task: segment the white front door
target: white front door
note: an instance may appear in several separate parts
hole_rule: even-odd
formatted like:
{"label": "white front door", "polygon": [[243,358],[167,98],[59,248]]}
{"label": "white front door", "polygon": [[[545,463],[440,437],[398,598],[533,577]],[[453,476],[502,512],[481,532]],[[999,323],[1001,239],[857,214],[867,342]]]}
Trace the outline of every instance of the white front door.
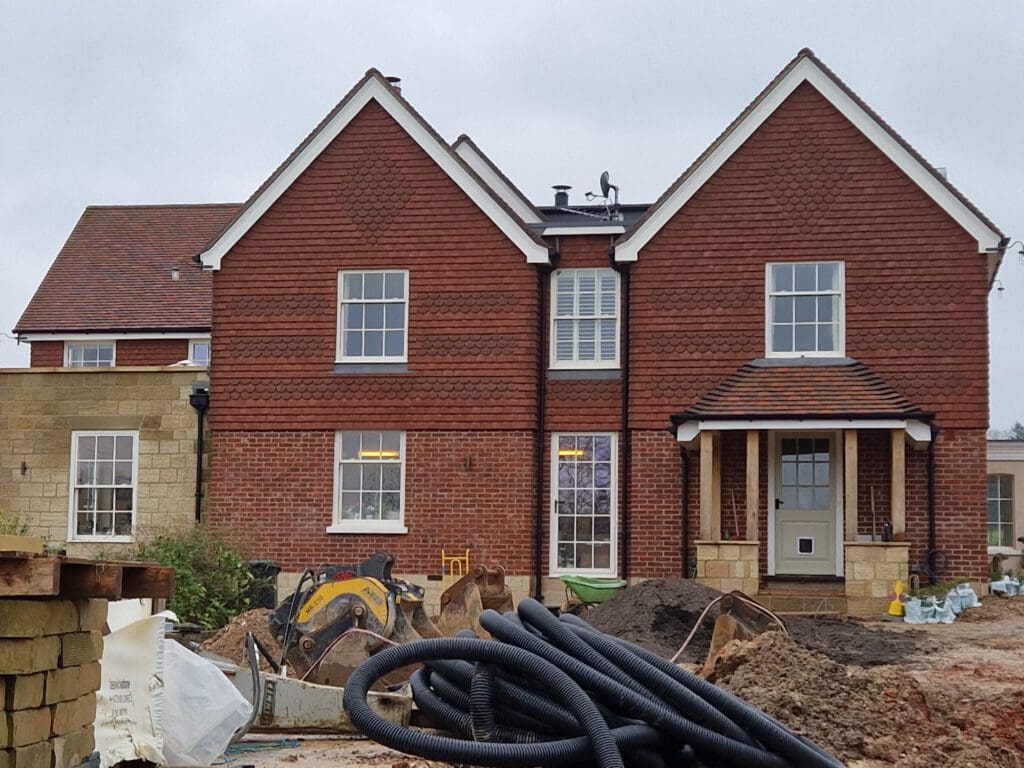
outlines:
{"label": "white front door", "polygon": [[806,435],[776,435],[774,538],[774,553],[775,573],[779,575],[833,575],[837,573],[836,550],[837,489],[834,435]]}

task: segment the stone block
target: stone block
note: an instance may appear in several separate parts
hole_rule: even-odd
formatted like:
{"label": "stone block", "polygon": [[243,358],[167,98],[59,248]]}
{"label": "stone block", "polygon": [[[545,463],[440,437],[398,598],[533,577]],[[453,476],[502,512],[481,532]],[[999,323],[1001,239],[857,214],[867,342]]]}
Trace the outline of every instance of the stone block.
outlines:
{"label": "stone block", "polygon": [[743,579],[733,578],[723,578],[720,582],[720,591],[724,593],[736,590],[742,591],[743,583]]}
{"label": "stone block", "polygon": [[893,562],[880,562],[875,567],[875,576],[876,580],[881,580],[891,583],[900,577],[901,573],[900,564]]}
{"label": "stone block", "polygon": [[888,601],[884,599],[862,598],[848,598],[846,610],[849,615],[864,618],[877,618],[886,612],[888,605]]}
{"label": "stone block", "polygon": [[47,740],[51,732],[51,712],[49,707],[38,707],[38,708],[19,710],[6,713],[9,745],[13,747],[17,747]]}
{"label": "stone block", "polygon": [[858,551],[859,559],[864,562],[873,562],[877,563],[885,560],[885,548],[877,546],[865,546],[856,548]]}
{"label": "stone block", "polygon": [[0,601],[0,637],[9,638],[30,638],[44,635],[75,631],[78,627],[78,618],[71,601],[6,599]]}
{"label": "stone block", "polygon": [[865,581],[873,581],[875,577],[875,564],[866,562],[853,562],[853,567],[852,578],[856,580]]}
{"label": "stone block", "polygon": [[719,547],[719,552],[718,559],[731,561],[740,559],[740,546],[733,544],[721,544]]}
{"label": "stone block", "polygon": [[752,598],[757,595],[759,591],[759,578],[746,578],[742,580],[743,587],[742,585],[741,591]]}
{"label": "stone block", "polygon": [[99,690],[101,677],[100,672],[100,665],[97,661],[89,664],[53,670],[46,673],[45,698],[45,703],[50,704],[77,699],[84,695]]}
{"label": "stone block", "polygon": [[869,595],[874,598],[885,599],[889,596],[891,588],[891,584],[885,581],[874,581],[869,584]]}
{"label": "stone block", "polygon": [[698,579],[702,578],[706,576],[706,561],[702,560],[698,560],[696,564],[696,576]]}
{"label": "stone block", "polygon": [[0,748],[4,748],[10,746],[10,736],[6,713],[0,712]]}
{"label": "stone block", "polygon": [[747,563],[740,560],[737,560],[729,562],[730,570],[729,576],[733,578],[737,578],[741,579],[747,576]]}
{"label": "stone block", "polygon": [[698,561],[716,560],[719,559],[719,549],[718,545],[712,544],[699,544],[697,546],[697,557]]}
{"label": "stone block", "polygon": [[845,593],[848,598],[860,598],[867,597],[869,592],[868,586],[870,582],[852,580],[848,579],[845,585]]}
{"label": "stone block", "polygon": [[60,649],[60,639],[57,635],[33,639],[0,639],[0,669],[9,674],[30,674],[56,668]]}
{"label": "stone block", "polygon": [[43,698],[44,694],[46,673],[39,673],[31,675],[15,675],[6,679],[6,691],[4,695],[4,686],[0,683],[0,700],[5,710],[9,711],[40,707],[44,703]]}
{"label": "stone block", "polygon": [[53,735],[66,735],[94,722],[96,713],[96,693],[91,693],[76,700],[58,703],[50,707],[53,711],[52,729]]}
{"label": "stone block", "polygon": [[885,548],[885,559],[887,562],[908,563],[909,559],[909,548],[906,546],[889,546]]}
{"label": "stone block", "polygon": [[14,750],[0,749],[0,768],[11,768],[13,758],[11,752]]}
{"label": "stone block", "polygon": [[102,630],[106,622],[108,606],[108,601],[104,599],[89,599],[77,601],[77,606],[80,628],[83,631],[87,631]]}
{"label": "stone block", "polygon": [[102,656],[103,645],[102,634],[98,629],[84,632],[69,633],[61,636],[61,652],[59,661],[60,667],[76,667],[96,661]]}
{"label": "stone block", "polygon": [[722,579],[718,578],[704,577],[697,580],[702,584],[707,587],[718,591],[722,591],[721,585]]}
{"label": "stone block", "polygon": [[709,561],[706,565],[705,573],[708,578],[729,578],[731,573],[729,561]]}
{"label": "stone block", "polygon": [[16,748],[10,751],[10,768],[38,768],[42,766],[49,766],[52,759],[52,746],[50,742],[45,741]]}
{"label": "stone block", "polygon": [[52,738],[53,756],[52,768],[75,768],[85,761],[95,748],[94,730],[92,725],[88,725],[71,733]]}

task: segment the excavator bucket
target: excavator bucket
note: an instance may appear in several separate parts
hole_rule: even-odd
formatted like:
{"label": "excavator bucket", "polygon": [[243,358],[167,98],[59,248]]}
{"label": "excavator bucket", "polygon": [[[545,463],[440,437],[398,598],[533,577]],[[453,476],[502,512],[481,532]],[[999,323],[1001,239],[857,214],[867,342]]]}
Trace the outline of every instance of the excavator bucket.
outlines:
{"label": "excavator bucket", "polygon": [[505,572],[503,567],[479,565],[457,581],[442,594],[440,601],[441,612],[437,624],[438,629],[446,636],[452,636],[465,629],[469,629],[479,636],[486,638],[490,635],[480,625],[479,618],[482,611],[488,609],[503,613],[515,609],[511,591],[505,583]]}
{"label": "excavator bucket", "polygon": [[776,614],[739,591],[734,591],[720,597],[720,614],[714,625],[708,652],[702,673],[706,677],[711,671],[718,654],[726,644],[733,640],[750,640],[766,631],[779,630],[786,632],[785,622]]}

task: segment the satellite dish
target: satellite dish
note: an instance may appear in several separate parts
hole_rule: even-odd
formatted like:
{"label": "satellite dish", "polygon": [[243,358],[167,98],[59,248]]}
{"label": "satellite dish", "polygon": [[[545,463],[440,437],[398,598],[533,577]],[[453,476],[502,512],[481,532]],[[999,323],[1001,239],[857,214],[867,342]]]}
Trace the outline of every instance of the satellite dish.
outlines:
{"label": "satellite dish", "polygon": [[600,186],[601,192],[603,197],[608,198],[611,187],[609,180],[609,171],[604,171],[600,177]]}

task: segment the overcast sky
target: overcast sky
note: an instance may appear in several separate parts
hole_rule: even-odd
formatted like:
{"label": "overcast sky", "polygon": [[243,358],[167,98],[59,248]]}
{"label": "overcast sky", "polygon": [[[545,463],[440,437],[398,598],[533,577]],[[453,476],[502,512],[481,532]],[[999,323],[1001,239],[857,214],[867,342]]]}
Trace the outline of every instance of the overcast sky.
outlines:
{"label": "overcast sky", "polygon": [[[948,168],[949,178],[1015,241],[1024,236],[1024,3],[650,2],[294,2],[55,3],[0,0],[0,331],[9,333],[86,204],[244,201],[370,66],[403,77],[403,93],[444,138],[468,133],[533,201],[547,203],[554,183],[573,184],[575,196],[596,187],[598,174],[608,168],[626,203],[653,201],[802,47],[810,47],[934,165]],[[998,274],[1005,290],[991,299],[993,427],[1024,421],[1024,270],[1014,250]],[[0,366],[26,366],[28,349],[0,335]]]}

